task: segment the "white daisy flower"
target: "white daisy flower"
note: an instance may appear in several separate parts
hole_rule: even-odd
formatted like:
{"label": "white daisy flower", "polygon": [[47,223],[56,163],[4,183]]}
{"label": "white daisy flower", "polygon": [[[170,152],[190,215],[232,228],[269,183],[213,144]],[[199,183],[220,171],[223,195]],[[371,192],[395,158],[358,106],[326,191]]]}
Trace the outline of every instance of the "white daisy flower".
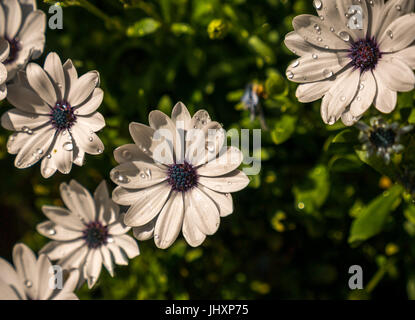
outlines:
{"label": "white daisy flower", "polygon": [[[171,118],[159,111],[152,111],[149,116],[150,127],[139,123],[131,123],[129,129],[135,143],[122,146],[114,150],[114,156],[119,165],[111,171],[110,175],[113,182],[119,185],[113,192],[113,200],[122,205],[130,206],[123,221],[133,228],[134,235],[139,240],[146,240],[153,237],[157,247],[164,249],[172,245],[182,229],[185,240],[192,246],[199,246],[205,239],[207,235],[213,235],[218,229],[221,218],[233,213],[233,203],[230,193],[244,189],[250,181],[245,174],[237,169],[241,163],[243,156],[239,149],[234,147],[222,148],[226,135],[220,124],[212,121],[205,110],[199,110],[192,118],[184,104],[179,102],[173,109]],[[157,135],[161,131],[167,132],[163,139],[158,139]],[[164,145],[174,146],[174,148],[159,148]],[[159,150],[164,149],[164,155],[160,156]],[[195,154],[195,150],[207,151],[201,152]]]}
{"label": "white daisy flower", "polygon": [[103,91],[99,87],[99,74],[96,70],[89,72],[78,78],[77,72],[71,61],[67,60],[63,66],[59,57],[56,53],[50,53],[45,60],[44,69],[34,63],[29,63],[26,69],[26,73],[20,72],[18,76],[18,81],[8,86],[8,100],[15,108],[3,114],[0,122],[5,129],[16,131],[8,140],[7,149],[10,154],[17,154],[14,165],[18,168],[27,168],[41,160],[41,175],[46,178],[50,177],[58,170],[67,175],[71,170],[73,162],[79,166],[83,166],[85,153],[96,155],[102,153],[104,149],[103,143],[95,133],[105,127],[105,121],[103,117],[97,110],[103,99]]}
{"label": "white daisy flower", "polygon": [[52,264],[47,256],[41,254],[37,260],[33,251],[24,244],[19,243],[14,246],[13,253],[13,257],[14,267],[5,260],[0,257],[0,300],[79,300],[73,291],[75,290],[79,277],[79,272],[76,270],[72,271],[60,290],[55,284],[54,286]]}
{"label": "white daisy flower", "polygon": [[46,15],[41,10],[37,10],[36,0],[2,0],[0,4],[0,38],[6,40],[10,46],[10,52],[5,63],[8,73],[8,80],[12,79],[16,75],[17,71],[25,67],[29,60],[38,58],[43,52],[45,41]]}
{"label": "white daisy flower", "polygon": [[301,57],[289,66],[286,73],[289,80],[300,83],[296,93],[299,101],[306,103],[322,98],[321,115],[325,123],[332,124],[341,118],[345,125],[351,125],[359,120],[372,103],[380,112],[389,113],[394,110],[397,100],[397,92],[404,92],[414,90],[415,78],[413,70],[415,66],[415,27],[414,0],[374,0],[314,0],[313,2],[319,16],[307,15],[296,16],[293,21],[294,31],[286,36],[285,43],[288,48]]}
{"label": "white daisy flower", "polygon": [[135,240],[126,233],[131,229],[122,223],[123,216],[119,212],[119,206],[114,203],[109,196],[108,190],[105,181],[100,184],[92,197],[88,190],[72,179],[69,185],[63,182],[60,186],[61,197],[68,209],[51,206],[42,206],[42,211],[51,220],[38,224],[37,229],[40,234],[53,240],[43,247],[40,253],[45,254],[53,261],[59,260],[57,264],[68,270],[78,268],[81,272],[81,277],[87,280],[89,289],[94,286],[99,277],[103,263],[112,277],[114,273],[114,262],[119,265],[128,265],[127,256],[130,260],[139,255],[139,249]]}
{"label": "white daisy flower", "polygon": [[4,64],[4,63],[9,55],[10,49],[9,43],[4,39],[0,39],[0,100],[3,100],[7,95],[7,88],[6,84],[7,78],[7,70]]}

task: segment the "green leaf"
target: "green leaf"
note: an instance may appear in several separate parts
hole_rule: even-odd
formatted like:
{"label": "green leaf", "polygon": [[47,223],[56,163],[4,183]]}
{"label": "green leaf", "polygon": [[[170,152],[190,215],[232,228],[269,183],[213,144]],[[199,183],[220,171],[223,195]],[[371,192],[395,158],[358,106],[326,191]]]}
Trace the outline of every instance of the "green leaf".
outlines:
{"label": "green leaf", "polygon": [[392,160],[390,164],[386,164],[384,160],[381,158],[375,155],[375,154],[370,157],[368,157],[368,153],[366,151],[362,150],[355,149],[355,151],[357,155],[360,159],[362,161],[383,175],[389,176],[392,180],[396,180],[399,174],[398,168],[394,165],[393,161]]}
{"label": "green leaf", "polygon": [[283,143],[289,139],[295,131],[295,126],[297,119],[296,117],[289,115],[283,115],[275,124],[275,125],[271,132],[271,136],[274,143],[278,145]]}
{"label": "green leaf", "polygon": [[149,34],[154,33],[161,25],[161,23],[154,19],[150,18],[145,18],[138,21],[127,29],[127,35],[131,37],[142,37]]}
{"label": "green leaf", "polygon": [[256,36],[252,36],[248,41],[249,45],[261,56],[264,58],[267,63],[273,63],[275,59],[274,52],[269,46],[258,37]]}
{"label": "green leaf", "polygon": [[403,188],[399,185],[395,185],[376,198],[365,208],[361,211],[357,218],[353,221],[348,242],[354,245],[366,240],[376,235],[381,232],[386,221],[392,211],[399,205]]}
{"label": "green leaf", "polygon": [[308,176],[302,182],[299,186],[294,186],[293,191],[295,198],[296,203],[296,207],[305,212],[311,214],[319,214],[315,211],[318,209],[324,204],[329,194],[330,188],[329,176],[327,168],[323,165],[319,165],[309,172]]}

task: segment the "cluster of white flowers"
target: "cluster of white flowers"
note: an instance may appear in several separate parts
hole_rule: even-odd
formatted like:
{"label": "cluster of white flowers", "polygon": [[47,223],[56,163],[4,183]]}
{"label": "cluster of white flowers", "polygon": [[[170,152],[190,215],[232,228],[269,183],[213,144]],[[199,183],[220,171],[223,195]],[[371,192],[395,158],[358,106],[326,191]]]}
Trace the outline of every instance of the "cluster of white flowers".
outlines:
{"label": "cluster of white flowers", "polygon": [[[132,229],[135,238],[141,241],[153,238],[157,247],[165,249],[173,245],[181,230],[186,241],[192,246],[200,246],[208,235],[213,235],[219,228],[220,219],[233,213],[233,201],[230,193],[244,189],[249,183],[247,176],[237,169],[244,158],[238,148],[225,146],[226,134],[219,123],[212,121],[207,111],[199,110],[192,118],[186,106],[179,102],[173,109],[171,118],[160,111],[152,111],[149,116],[149,125],[130,123],[130,132],[135,144],[124,145],[114,151],[114,156],[119,165],[110,172],[111,180],[118,185],[111,197],[104,180],[98,187],[93,196],[75,180],[60,185],[61,198],[66,207],[43,206],[42,211],[49,220],[39,224],[36,231],[52,240],[41,249],[38,260],[29,247],[18,243],[13,250],[14,267],[0,257],[0,299],[77,299],[74,291],[86,281],[89,288],[93,287],[99,278],[103,264],[113,277],[115,264],[124,265],[140,254],[137,241],[127,233]],[[99,72],[93,70],[79,77],[71,59],[63,63],[55,52],[47,54],[43,68],[30,60],[41,56],[45,41],[45,14],[37,9],[35,0],[3,0],[0,4],[0,99],[6,99],[14,108],[4,113],[1,118],[1,125],[6,129],[15,132],[8,138],[7,151],[16,155],[15,166],[23,170],[41,161],[41,175],[47,179],[58,171],[69,175],[73,163],[83,167],[85,154],[97,155],[104,151],[104,145],[96,133],[105,127],[104,117],[97,111],[103,100],[104,93],[100,86]],[[61,289],[51,284],[52,261],[67,274]],[[121,213],[118,204],[130,207],[126,213]],[[157,148],[171,146],[159,154]]]}

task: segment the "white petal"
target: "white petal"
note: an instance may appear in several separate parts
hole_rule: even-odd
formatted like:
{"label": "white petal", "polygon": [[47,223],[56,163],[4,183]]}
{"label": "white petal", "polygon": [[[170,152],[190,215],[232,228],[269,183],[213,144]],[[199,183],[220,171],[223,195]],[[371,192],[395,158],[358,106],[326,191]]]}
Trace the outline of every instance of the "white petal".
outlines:
{"label": "white petal", "polygon": [[4,10],[2,6],[0,4],[0,22],[1,20],[0,27],[0,34],[3,36],[5,34],[6,28],[6,19]]}
{"label": "white petal", "polygon": [[113,278],[114,274],[114,265],[111,253],[107,247],[106,246],[102,246],[100,249],[101,254],[102,258],[102,261],[105,267]]}
{"label": "white petal", "polygon": [[155,160],[162,163],[166,162],[170,162],[171,158],[170,153],[175,152],[176,157],[176,161],[181,161],[181,158],[184,153],[182,144],[174,123],[169,117],[162,112],[158,110],[150,111],[149,118],[149,123],[152,128],[159,134],[159,139],[164,138],[167,143],[165,150],[166,153],[164,157],[156,151],[153,155]]}
{"label": "white petal", "polygon": [[184,209],[183,196],[181,192],[172,192],[170,199],[166,203],[161,212],[156,222],[154,234],[154,240],[157,247],[161,249],[166,249],[172,245],[177,238],[179,234],[182,227],[183,220],[184,214]]}
{"label": "white petal", "polygon": [[76,121],[82,126],[86,128],[88,128],[94,132],[96,132],[100,130],[105,127],[105,120],[101,113],[97,112],[87,116],[78,116]]}
{"label": "white petal", "polygon": [[46,19],[46,15],[42,10],[37,10],[30,13],[27,17],[19,33],[19,38],[31,51],[35,50],[33,53],[33,58],[38,57],[43,51],[44,43],[45,39]]}
{"label": "white petal", "polygon": [[14,246],[13,251],[13,260],[16,271],[21,281],[23,281],[24,288],[27,294],[32,298],[36,297],[37,290],[38,286],[38,281],[36,263],[36,257],[31,249],[23,244],[19,243]]}
{"label": "white petal", "polygon": [[331,49],[342,50],[347,50],[350,48],[349,43],[342,40],[333,32],[330,29],[329,25],[322,22],[320,18],[312,15],[303,14],[295,17],[292,21],[295,32],[308,42],[318,47],[323,48],[327,47]]}
{"label": "white petal", "polygon": [[[373,35],[378,36],[382,35],[389,26],[400,17],[409,13],[413,12],[415,7],[415,2],[412,0],[389,0],[383,8],[383,12],[380,13],[380,21],[377,32]],[[396,9],[400,7],[400,10]]]}
{"label": "white petal", "polygon": [[135,161],[123,163],[114,168],[110,173],[110,176],[113,182],[126,188],[134,188],[138,189],[145,188],[158,184],[163,181],[167,180],[167,169],[160,165],[149,163],[142,161]]}
{"label": "white petal", "polygon": [[45,115],[40,115],[30,114],[21,111],[17,109],[11,109],[3,114],[1,118],[1,124],[5,129],[13,131],[24,131],[24,129],[30,129],[32,130],[41,126],[49,122],[49,116]]}
{"label": "white petal", "polygon": [[118,207],[110,198],[106,182],[107,181],[103,180],[96,189],[94,193],[94,199],[96,207],[96,215],[95,219],[102,222],[106,222],[108,224],[115,220],[118,220],[118,216],[119,210],[114,207]]}
{"label": "white petal", "polygon": [[15,36],[20,27],[20,26],[22,19],[22,14],[20,5],[18,1],[16,0],[3,0],[2,3],[3,4],[6,16],[6,34],[9,39],[13,39]]}
{"label": "white petal", "polygon": [[[165,141],[161,137],[157,140],[152,138],[155,138],[155,130],[152,128],[139,123],[132,122],[129,126],[130,133],[135,143],[141,151],[153,159],[157,158],[156,160],[160,162],[168,165],[174,162],[172,151],[171,147],[165,147],[166,145]],[[159,159],[161,158],[159,152],[160,148],[163,148],[166,153],[164,159]],[[153,153],[156,152],[156,154]]]}
{"label": "white petal", "polygon": [[401,17],[394,21],[385,31],[381,37],[379,43],[379,49],[383,52],[395,52],[403,49],[408,47],[414,41],[415,37],[415,15],[408,14]]}
{"label": "white petal", "polygon": [[332,86],[333,82],[332,80],[325,80],[323,81],[313,82],[309,83],[305,83],[298,85],[296,92],[296,96],[300,102],[304,103],[308,103],[319,99],[323,97],[327,92],[330,88]]}
{"label": "white petal", "polygon": [[[1,84],[0,85],[0,101],[6,98],[7,96],[7,87],[5,83]],[[5,73],[2,71],[0,71],[0,74]],[[5,75],[6,77],[8,76],[6,75]],[[2,65],[1,63],[0,66]],[[2,67],[1,69],[3,69]]]}
{"label": "white petal", "polygon": [[[85,240],[77,240],[73,241],[52,241],[46,244],[39,252],[39,254],[46,254],[52,261],[72,256],[71,252],[72,253],[76,252],[79,253],[81,247],[85,247]],[[64,264],[58,263],[64,268]]]}
{"label": "white petal", "polygon": [[185,213],[182,229],[182,232],[185,239],[188,244],[193,247],[197,247],[203,243],[206,238],[206,235],[200,231],[193,220],[193,215]]}
{"label": "white petal", "polygon": [[92,249],[94,250],[90,250],[90,252],[87,258],[86,263],[86,268],[87,278],[88,288],[91,289],[95,284],[98,279],[101,272],[102,266],[102,257],[99,249]]}
{"label": "white petal", "polygon": [[46,221],[37,225],[36,228],[37,231],[44,236],[49,238],[53,240],[65,241],[69,240],[80,239],[83,235],[84,234],[80,231],[74,231],[63,227],[58,224],[58,225],[51,221]]}
{"label": "white petal", "polygon": [[142,161],[146,162],[153,163],[153,160],[138,148],[136,144],[126,144],[115,149],[114,152],[114,157],[117,162],[121,164],[126,162],[135,161]]}
{"label": "white petal", "polygon": [[214,191],[202,185],[197,186],[212,199],[215,203],[219,211],[221,217],[225,217],[233,213],[233,204],[232,195],[229,193],[222,193]]}
{"label": "white petal", "polygon": [[[0,62],[2,62],[8,58],[10,51],[10,47],[8,41],[2,38],[0,40]],[[0,75],[0,79],[4,79],[7,74],[6,75],[3,73],[4,71],[3,69],[2,72]],[[0,17],[1,19],[1,14],[2,12],[0,9]],[[0,20],[0,21],[4,21],[5,20]],[[3,65],[2,69],[4,67]],[[2,24],[1,22],[0,25]],[[2,34],[1,32],[0,34]],[[7,73],[7,70],[6,71]]]}
{"label": "white petal", "polygon": [[192,122],[191,116],[188,110],[185,105],[181,102],[178,102],[174,107],[172,111],[171,117],[173,122],[179,130],[179,123],[182,123],[181,129],[188,130],[191,128],[191,120]]}
{"label": "white petal", "polygon": [[91,195],[89,191],[77,182],[75,180],[71,180],[68,187],[66,184],[61,184],[61,187],[60,187],[62,198],[67,206],[72,212],[76,214],[83,220],[87,222],[96,221],[96,209],[94,200]]}
{"label": "white petal", "polygon": [[391,55],[392,57],[396,57],[400,59],[410,67],[413,69],[415,69],[415,45],[413,45],[405,49],[399,51]]}
{"label": "white petal", "polygon": [[[57,225],[76,232],[76,231],[80,232],[84,230],[85,226],[78,215],[77,211],[72,212],[64,208],[46,205],[42,207],[42,211],[45,215],[49,219]],[[78,205],[71,202],[71,210],[78,210]],[[66,193],[63,199],[64,201],[68,201],[74,198],[67,198]],[[50,235],[45,235],[48,237]]]}
{"label": "white petal", "polygon": [[[84,240],[82,240],[80,245],[68,247],[64,254],[62,254],[60,260],[56,263],[64,269],[69,270],[73,268],[82,268],[85,264],[86,259],[89,249]],[[66,242],[59,242],[58,248],[62,249],[62,244]],[[82,282],[84,279],[77,279]],[[73,242],[68,242],[71,243]]]}
{"label": "white petal", "polygon": [[52,275],[49,272],[52,265],[50,261],[47,256],[42,254],[40,255],[36,265],[37,272],[38,286],[36,296],[32,299],[41,300],[48,300],[52,295],[54,288],[49,285],[50,279]]}
{"label": "white petal", "polygon": [[19,83],[15,84],[8,85],[8,93],[7,100],[14,106],[18,109],[24,112],[40,114],[49,115],[51,111],[51,109],[47,103],[42,99],[30,88],[28,88]]}
{"label": "white petal", "polygon": [[92,93],[96,87],[99,81],[99,73],[96,71],[91,71],[78,78],[70,89],[68,100],[72,107],[78,106],[85,102]]}
{"label": "white petal", "polygon": [[96,155],[101,154],[104,150],[104,145],[99,137],[94,133],[92,129],[88,128],[85,124],[89,123],[86,118],[83,122],[76,122],[72,129],[72,135],[74,139],[75,143],[79,148],[81,150],[89,154]]}
{"label": "white petal", "polygon": [[58,135],[54,146],[52,150],[51,156],[54,158],[54,162],[58,170],[63,174],[67,174],[71,171],[73,159],[73,142],[70,138],[70,135],[65,132],[67,131],[61,131]]}
{"label": "white petal", "polygon": [[30,63],[27,65],[26,72],[28,81],[33,90],[45,101],[51,106],[53,107],[57,101],[57,97],[55,89],[45,71],[38,65],[34,63]]}
{"label": "white petal", "polygon": [[109,243],[111,244],[107,244],[107,248],[111,251],[111,253],[114,258],[115,263],[119,265],[128,265],[128,259],[126,256],[125,252],[122,251],[119,246],[118,246],[113,243]]}
{"label": "white petal", "polygon": [[289,80],[300,83],[305,83],[329,79],[329,78],[343,69],[343,67],[351,60],[347,56],[347,52],[340,52],[336,53],[330,52],[321,52],[323,53],[311,54],[307,54],[296,60],[287,68],[286,74]]}
{"label": "white petal", "polygon": [[300,56],[313,52],[319,51],[314,47],[304,40],[299,34],[294,31],[288,33],[285,37],[285,38],[284,42],[287,48],[297,55]]}
{"label": "white petal", "polygon": [[[9,287],[13,288],[13,292],[15,292],[19,298],[19,299],[23,299],[25,298],[25,294],[23,286],[22,287],[23,284],[19,278],[18,275],[14,269],[9,262],[8,262],[2,258],[0,258],[0,282],[1,282],[5,284]],[[3,290],[0,290],[0,295],[2,291]]]}
{"label": "white petal", "polygon": [[238,168],[241,163],[243,159],[243,155],[241,151],[237,148],[232,146],[227,148],[225,152],[221,152],[220,156],[203,165],[197,169],[198,175],[211,177],[224,175]]}
{"label": "white petal", "polygon": [[250,182],[248,178],[244,172],[236,170],[228,174],[218,177],[199,177],[199,183],[207,187],[212,190],[224,193],[236,192],[241,190],[245,188]]}
{"label": "white petal", "polygon": [[[336,4],[338,9],[339,17],[337,29],[336,33],[340,36],[340,32],[346,32],[350,34],[353,38],[355,40],[361,39],[365,38],[367,33],[369,21],[369,17],[367,3],[366,1],[361,1],[357,2],[354,0],[336,0]],[[362,29],[353,29],[348,26],[349,18],[347,18],[347,15],[350,10],[351,6],[358,4],[362,9],[362,22],[363,24]],[[343,23],[343,28],[341,27],[340,23]],[[330,22],[334,21],[330,18]]]}
{"label": "white petal", "polygon": [[55,130],[50,127],[46,127],[39,130],[28,139],[17,155],[15,161],[15,166],[18,168],[26,168],[31,166],[40,160],[45,154],[49,148],[54,139],[55,135]]}
{"label": "white petal", "polygon": [[377,85],[377,93],[374,100],[374,106],[380,111],[384,113],[390,113],[395,109],[397,101],[397,92],[388,88],[384,82],[382,72],[374,70],[374,75]]}
{"label": "white petal", "polygon": [[191,125],[191,129],[201,129],[203,128],[211,122],[211,119],[208,112],[206,110],[200,109],[202,110],[199,110],[193,115]]}
{"label": "white petal", "polygon": [[128,258],[132,259],[139,255],[139,249],[137,243],[133,238],[128,235],[124,234],[124,235],[113,236],[114,242],[114,244],[119,246],[126,254]]}
{"label": "white petal", "polygon": [[8,137],[7,148],[8,153],[13,154],[17,154],[24,145],[29,137],[31,136],[26,133],[21,132],[17,132]]}
{"label": "white petal", "polygon": [[380,61],[379,62],[375,70],[375,75],[376,79],[383,81],[386,86],[390,89],[394,91],[403,92],[407,92],[413,90],[415,85],[415,76],[413,72],[410,67],[397,57],[388,57],[390,58],[385,58]]}
{"label": "white petal", "polygon": [[350,104],[352,100],[355,96],[359,82],[360,76],[360,72],[351,68],[349,68],[340,76],[336,79],[331,89],[327,92],[322,101],[321,108],[321,114],[324,122],[329,124],[333,124],[340,118],[346,107]]}
{"label": "white petal", "polygon": [[81,104],[76,108],[76,114],[79,115],[88,115],[95,112],[101,104],[103,100],[104,94],[103,90],[100,88],[95,88],[93,92],[90,97]]}
{"label": "white petal", "polygon": [[202,232],[207,235],[211,235],[215,233],[219,228],[220,220],[219,212],[214,202],[203,192],[198,188],[194,188],[185,195],[189,197],[189,205],[186,209],[185,215],[189,215],[189,222],[194,223],[197,228]]}
{"label": "white petal", "polygon": [[78,75],[76,69],[73,64],[71,59],[69,59],[64,63],[63,68],[65,76],[65,92],[64,99],[67,100],[68,98],[69,93],[70,89],[78,79]]}
{"label": "white petal", "polygon": [[156,217],[148,223],[142,226],[137,227],[133,228],[133,232],[134,236],[137,240],[142,241],[148,240],[152,238],[154,234],[155,224],[157,220],[157,217]]}
{"label": "white petal", "polygon": [[161,210],[168,198],[171,190],[170,185],[163,183],[137,192],[137,199],[135,203],[130,207],[125,216],[124,221],[125,224],[131,227],[136,227],[144,225],[151,221]]}
{"label": "white petal", "polygon": [[65,78],[62,63],[59,57],[55,52],[52,52],[47,55],[44,65],[44,68],[51,78],[52,78],[55,89],[59,94],[59,98],[61,101],[64,97],[65,91]]}
{"label": "white petal", "polygon": [[357,93],[351,104],[350,109],[351,114],[356,118],[360,117],[372,104],[375,97],[377,91],[377,87],[376,82],[372,73],[368,71],[362,74],[360,78],[360,82]]}

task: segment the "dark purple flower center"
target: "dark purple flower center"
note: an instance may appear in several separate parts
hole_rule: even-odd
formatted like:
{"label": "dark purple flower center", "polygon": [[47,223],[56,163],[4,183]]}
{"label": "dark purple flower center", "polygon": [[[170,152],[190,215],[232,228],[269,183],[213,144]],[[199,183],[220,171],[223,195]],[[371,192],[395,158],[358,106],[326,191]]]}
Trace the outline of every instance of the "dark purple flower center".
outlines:
{"label": "dark purple flower center", "polygon": [[361,39],[353,43],[350,50],[349,56],[355,69],[360,69],[361,73],[366,71],[375,69],[376,66],[379,60],[382,56],[382,54],[376,41],[375,38],[371,37],[373,38]]}
{"label": "dark purple flower center", "polygon": [[182,164],[174,164],[169,166],[168,173],[168,182],[171,186],[173,190],[178,191],[185,192],[191,189],[197,185],[198,180],[198,176],[195,168],[190,164],[185,162]]}
{"label": "dark purple flower center", "polygon": [[60,102],[57,102],[53,108],[50,114],[50,117],[52,125],[59,131],[64,130],[71,128],[75,121],[76,121],[76,117],[74,113],[74,109],[70,106],[70,104],[64,101]]}
{"label": "dark purple flower center", "polygon": [[396,133],[391,129],[379,128],[377,128],[377,129],[371,132],[369,139],[373,145],[374,144],[377,148],[384,148],[386,149],[392,146],[395,142]]}
{"label": "dark purple flower center", "polygon": [[8,58],[4,61],[4,64],[8,64],[14,62],[17,58],[19,52],[22,48],[21,43],[17,38],[10,39],[7,37],[5,37],[5,40],[8,41],[10,50]]}
{"label": "dark purple flower center", "polygon": [[107,226],[103,226],[99,221],[94,221],[86,225],[86,229],[83,232],[83,238],[86,242],[89,248],[91,248],[95,249],[100,247],[103,245],[107,244],[109,236]]}

